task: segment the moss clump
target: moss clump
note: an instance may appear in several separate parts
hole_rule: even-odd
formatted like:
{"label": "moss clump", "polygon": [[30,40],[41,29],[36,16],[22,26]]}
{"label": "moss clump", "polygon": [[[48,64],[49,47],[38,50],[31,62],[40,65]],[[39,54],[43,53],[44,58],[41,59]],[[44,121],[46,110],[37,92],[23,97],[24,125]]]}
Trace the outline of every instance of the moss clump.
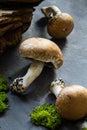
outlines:
{"label": "moss clump", "polygon": [[55,105],[49,105],[43,104],[41,105],[34,109],[34,110],[30,115],[32,122],[36,125],[40,125],[44,126],[53,130],[54,129],[57,127],[58,127],[59,124],[61,124],[61,118],[59,114],[58,114],[56,110]]}
{"label": "moss clump", "polygon": [[5,77],[0,76],[0,92],[5,91],[6,93],[9,89],[9,86],[7,82],[4,78]]}
{"label": "moss clump", "polygon": [[4,112],[8,107],[8,94],[7,93],[9,89],[9,86],[7,82],[4,78],[5,77],[0,76],[0,113]]}

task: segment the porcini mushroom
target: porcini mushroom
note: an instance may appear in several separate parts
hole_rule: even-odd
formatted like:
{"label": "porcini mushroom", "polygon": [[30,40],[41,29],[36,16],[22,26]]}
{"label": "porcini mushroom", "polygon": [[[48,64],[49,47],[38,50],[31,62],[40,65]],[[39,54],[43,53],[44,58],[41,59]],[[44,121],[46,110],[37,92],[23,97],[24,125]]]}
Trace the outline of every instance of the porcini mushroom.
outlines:
{"label": "porcini mushroom", "polygon": [[56,80],[52,82],[50,87],[50,91],[55,94],[56,98],[56,103],[55,103],[57,110],[57,111],[61,116],[62,117],[68,120],[77,120],[86,116],[87,114],[87,89],[85,87],[78,85],[66,86],[63,80],[61,79],[57,79],[59,80]]}
{"label": "porcini mushroom", "polygon": [[48,34],[53,37],[59,39],[66,38],[72,31],[74,27],[74,21],[72,17],[72,16],[67,13],[62,13],[58,7],[56,6],[45,6],[47,7],[42,7],[41,10],[45,16],[49,19],[48,21],[47,28]]}
{"label": "porcini mushroom", "polygon": [[21,77],[15,79],[11,85],[12,91],[14,91],[18,93],[21,93],[26,92],[26,91],[31,83],[39,76],[42,71],[44,67],[45,62],[46,63],[50,63],[49,62],[53,64],[53,65],[57,70],[63,63],[63,56],[61,51],[59,47],[52,41],[44,38],[37,37],[33,37],[31,38],[30,38],[21,43],[20,47],[19,48],[19,52],[22,57],[29,58],[33,59],[34,61],[30,66],[27,73],[26,72],[25,76]]}

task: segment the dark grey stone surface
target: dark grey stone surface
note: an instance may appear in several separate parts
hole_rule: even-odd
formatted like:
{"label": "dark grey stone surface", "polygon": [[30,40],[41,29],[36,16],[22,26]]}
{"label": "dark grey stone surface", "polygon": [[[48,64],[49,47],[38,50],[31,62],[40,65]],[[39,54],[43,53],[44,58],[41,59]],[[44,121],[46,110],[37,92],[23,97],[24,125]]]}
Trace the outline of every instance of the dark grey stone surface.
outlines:
{"label": "dark grey stone surface", "polygon": [[[87,0],[44,0],[39,6],[35,8],[36,10],[33,14],[33,18],[32,23],[30,27],[27,32],[23,35],[22,41],[26,39],[27,38],[35,36],[43,37],[55,41],[56,43],[61,49],[63,53],[64,57],[64,63],[60,69],[56,70],[50,69],[52,68],[45,67],[41,75],[31,84],[28,92],[27,95],[16,95],[9,92],[9,109],[3,114],[5,115],[0,116],[0,130],[47,130],[46,128],[42,127],[37,127],[33,125],[29,117],[29,115],[35,107],[43,103],[54,103],[55,101],[55,97],[51,94],[49,94],[49,87],[51,82],[58,77],[59,77],[63,78],[67,86],[74,84],[79,84],[84,86],[85,88],[87,85]],[[46,5],[55,5],[57,6],[62,10],[60,11],[68,13],[74,18],[75,26],[72,32],[66,39],[62,40],[56,40],[52,38],[47,34],[46,25],[46,20],[44,16],[40,10],[40,8]],[[9,84],[11,83],[13,79],[26,73],[26,71],[31,62],[32,61],[24,59],[19,56],[18,49],[19,45],[17,46],[12,48],[6,51],[6,52],[0,59],[0,74],[2,74],[8,80]],[[58,129],[63,130],[80,130],[80,127],[81,121],[72,122],[68,121],[67,121],[63,123],[63,125]]]}

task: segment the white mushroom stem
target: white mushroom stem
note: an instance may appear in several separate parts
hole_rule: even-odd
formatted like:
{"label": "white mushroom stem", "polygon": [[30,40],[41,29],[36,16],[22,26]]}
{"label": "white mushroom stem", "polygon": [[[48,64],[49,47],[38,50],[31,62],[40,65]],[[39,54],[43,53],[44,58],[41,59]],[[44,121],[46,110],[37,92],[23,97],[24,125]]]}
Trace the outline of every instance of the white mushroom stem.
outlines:
{"label": "white mushroom stem", "polygon": [[44,63],[42,62],[36,61],[32,63],[29,68],[26,74],[22,77],[16,78],[11,85],[11,88],[13,92],[22,93],[26,92],[26,91],[31,83],[40,75],[44,67]]}
{"label": "white mushroom stem", "polygon": [[64,87],[66,87],[64,81],[62,79],[58,79],[56,80],[51,83],[50,90],[57,98],[59,94]]}
{"label": "white mushroom stem", "polygon": [[44,63],[43,62],[35,61],[35,62],[31,64],[25,76],[23,76],[23,85],[27,87],[28,86],[39,76],[43,69],[44,65]]}
{"label": "white mushroom stem", "polygon": [[87,129],[87,121],[84,121],[82,124],[81,128],[83,129]]}
{"label": "white mushroom stem", "polygon": [[61,13],[60,9],[56,6],[44,6],[46,7],[42,7],[41,10],[44,15],[48,18],[50,18],[56,15],[56,14],[60,14]]}

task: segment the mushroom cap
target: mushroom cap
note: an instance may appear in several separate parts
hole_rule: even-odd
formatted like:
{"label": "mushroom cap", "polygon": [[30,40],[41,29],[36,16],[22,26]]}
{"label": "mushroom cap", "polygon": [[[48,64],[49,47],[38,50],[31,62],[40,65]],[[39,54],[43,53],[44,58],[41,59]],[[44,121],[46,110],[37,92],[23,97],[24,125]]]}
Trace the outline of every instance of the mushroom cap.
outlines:
{"label": "mushroom cap", "polygon": [[63,63],[63,56],[61,51],[59,47],[52,41],[44,38],[37,37],[33,37],[31,38],[30,38],[21,43],[20,47],[19,48],[19,52],[22,57],[29,58],[40,61],[47,63],[51,62],[54,66],[55,68],[59,68]]}
{"label": "mushroom cap", "polygon": [[87,112],[87,89],[79,85],[73,85],[69,87],[65,87],[60,93],[57,98],[56,102],[56,106],[58,113],[60,113],[61,116],[66,119],[71,120],[76,120],[81,118],[85,116],[86,116]]}
{"label": "mushroom cap", "polygon": [[58,38],[59,39],[67,37],[72,31],[74,27],[74,20],[73,19],[69,14],[65,13],[61,13],[54,16],[54,17],[50,19],[48,23],[47,30],[50,36],[55,37],[53,38]]}

